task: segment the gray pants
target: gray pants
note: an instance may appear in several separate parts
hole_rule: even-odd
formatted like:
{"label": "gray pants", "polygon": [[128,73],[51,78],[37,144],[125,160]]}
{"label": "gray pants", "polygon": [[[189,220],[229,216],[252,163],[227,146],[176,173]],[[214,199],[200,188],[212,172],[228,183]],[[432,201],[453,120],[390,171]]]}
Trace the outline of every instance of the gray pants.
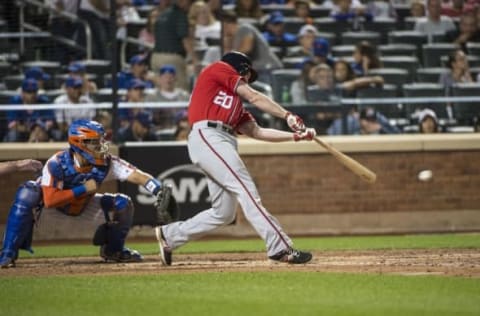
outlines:
{"label": "gray pants", "polygon": [[283,230],[277,220],[263,206],[255,184],[239,155],[237,151],[237,142],[235,137],[224,131],[206,126],[206,120],[194,124],[188,139],[188,148],[190,157],[193,163],[199,166],[208,176],[208,186],[212,203],[212,208],[203,211],[192,218],[167,225],[162,228],[164,236],[169,246],[175,249],[189,241],[200,237],[220,226],[230,224],[235,217],[236,202],[239,202],[246,218],[265,242],[268,256],[273,255],[292,246],[292,242]]}

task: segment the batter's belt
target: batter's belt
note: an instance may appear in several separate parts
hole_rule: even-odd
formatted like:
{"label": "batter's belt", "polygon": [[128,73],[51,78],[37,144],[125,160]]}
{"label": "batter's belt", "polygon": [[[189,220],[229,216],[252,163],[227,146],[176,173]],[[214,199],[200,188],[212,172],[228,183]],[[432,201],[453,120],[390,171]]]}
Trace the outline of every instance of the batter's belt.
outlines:
{"label": "batter's belt", "polygon": [[213,121],[203,120],[205,121],[200,121],[193,124],[193,128],[198,128],[207,127],[212,128],[234,135],[234,129],[230,126],[219,121]]}

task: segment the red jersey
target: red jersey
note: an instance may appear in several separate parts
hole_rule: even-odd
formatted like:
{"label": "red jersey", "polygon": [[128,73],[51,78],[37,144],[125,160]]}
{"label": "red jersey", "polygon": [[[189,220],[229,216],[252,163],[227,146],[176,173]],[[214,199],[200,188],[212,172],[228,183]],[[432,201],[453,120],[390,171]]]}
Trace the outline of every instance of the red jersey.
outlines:
{"label": "red jersey", "polygon": [[235,129],[244,122],[254,120],[250,113],[244,109],[243,103],[237,94],[236,90],[242,78],[231,65],[221,61],[218,61],[208,66],[201,72],[193,89],[188,111],[188,116],[190,125],[203,120],[220,121],[231,126]]}

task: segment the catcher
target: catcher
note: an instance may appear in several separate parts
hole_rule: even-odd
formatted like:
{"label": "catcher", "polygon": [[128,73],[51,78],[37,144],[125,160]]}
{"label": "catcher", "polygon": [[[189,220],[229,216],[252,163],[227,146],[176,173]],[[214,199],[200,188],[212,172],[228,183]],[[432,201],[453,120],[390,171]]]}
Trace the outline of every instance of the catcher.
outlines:
{"label": "catcher", "polygon": [[[166,212],[170,202],[171,190],[149,174],[142,171],[123,160],[109,154],[108,145],[104,138],[105,131],[100,123],[88,120],[77,120],[72,123],[68,131],[69,148],[55,154],[47,161],[40,177],[35,181],[28,181],[19,187],[8,216],[0,260],[0,267],[5,268],[14,266],[20,248],[33,252],[31,248],[34,223],[37,229],[67,225],[80,225],[83,229],[92,231],[94,245],[100,246],[100,256],[107,261],[120,262],[142,262],[142,255],[137,251],[125,247],[125,240],[131,227],[134,211],[130,197],[119,193],[113,194],[109,193],[101,194],[97,192],[103,182],[115,180],[126,181],[142,186],[153,195],[158,196],[156,205],[158,212],[157,220],[152,226],[171,221],[171,215]],[[42,220],[38,220],[43,212]]]}

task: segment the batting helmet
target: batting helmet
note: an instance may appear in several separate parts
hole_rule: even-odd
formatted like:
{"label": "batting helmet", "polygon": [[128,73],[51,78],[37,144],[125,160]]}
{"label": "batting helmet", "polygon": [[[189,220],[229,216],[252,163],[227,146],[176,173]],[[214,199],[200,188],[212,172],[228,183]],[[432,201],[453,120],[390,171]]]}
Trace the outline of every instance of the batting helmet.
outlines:
{"label": "batting helmet", "polygon": [[80,119],[71,123],[68,132],[68,140],[71,150],[78,153],[91,164],[96,165],[105,165],[108,152],[108,143],[104,140],[105,131],[102,125],[98,122],[84,119]]}
{"label": "batting helmet", "polygon": [[223,56],[221,60],[227,63],[233,67],[237,71],[239,75],[244,76],[250,71],[250,76],[249,83],[254,82],[258,77],[257,73],[252,67],[252,63],[250,59],[244,54],[240,52],[236,51],[230,51]]}

